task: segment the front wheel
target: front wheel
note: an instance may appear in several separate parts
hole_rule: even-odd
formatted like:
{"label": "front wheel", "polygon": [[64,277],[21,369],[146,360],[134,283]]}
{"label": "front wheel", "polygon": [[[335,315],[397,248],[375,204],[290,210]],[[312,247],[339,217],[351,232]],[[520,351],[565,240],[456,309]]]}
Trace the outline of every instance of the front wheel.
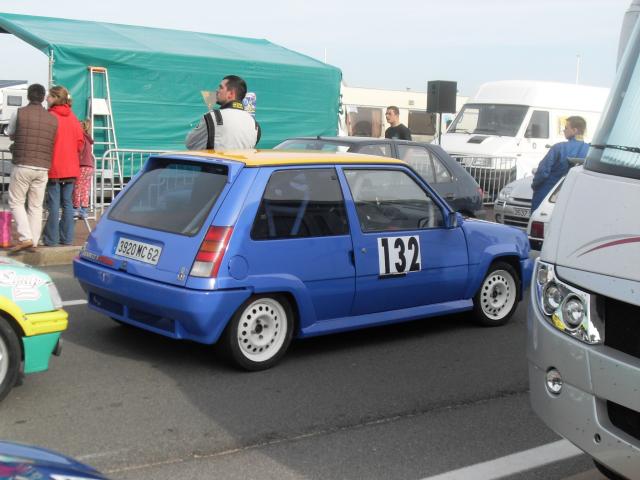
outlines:
{"label": "front wheel", "polygon": [[285,353],[291,341],[293,333],[293,314],[290,304],[285,298],[278,296],[254,296],[247,301],[236,313],[226,328],[223,341],[226,352],[232,361],[238,366],[246,370],[253,371],[264,370],[276,364]]}
{"label": "front wheel", "polygon": [[520,296],[520,281],[517,273],[512,266],[505,262],[495,262],[490,267],[479,289],[474,298],[474,310],[476,321],[482,325],[489,326],[495,326],[504,325],[515,312]]}
{"label": "front wheel", "polygon": [[15,332],[4,318],[0,318],[0,401],[6,396],[16,383],[19,377],[21,358],[20,342]]}

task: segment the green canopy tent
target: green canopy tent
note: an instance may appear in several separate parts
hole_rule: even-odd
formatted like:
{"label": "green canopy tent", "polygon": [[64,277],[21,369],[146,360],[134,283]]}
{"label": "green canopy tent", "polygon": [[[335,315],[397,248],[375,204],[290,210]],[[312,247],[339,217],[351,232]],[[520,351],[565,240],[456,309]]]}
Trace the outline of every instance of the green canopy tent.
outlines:
{"label": "green canopy tent", "polygon": [[119,147],[131,149],[183,149],[185,135],[196,124],[207,109],[201,92],[214,90],[225,75],[236,74],[246,79],[250,91],[257,93],[256,118],[263,128],[259,148],[269,148],[286,138],[299,135],[335,135],[337,131],[341,71],[337,68],[264,40],[117,24],[0,13],[0,32],[13,34],[46,54],[50,63],[50,82],[68,87],[74,100],[73,109],[79,119],[85,118],[90,87],[88,66],[107,67],[113,115]]}

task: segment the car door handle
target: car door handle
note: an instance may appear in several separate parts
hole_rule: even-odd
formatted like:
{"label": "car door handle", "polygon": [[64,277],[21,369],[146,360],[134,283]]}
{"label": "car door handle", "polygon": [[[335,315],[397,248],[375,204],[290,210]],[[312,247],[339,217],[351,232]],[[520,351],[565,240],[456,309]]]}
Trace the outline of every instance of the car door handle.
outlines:
{"label": "car door handle", "polygon": [[452,193],[448,193],[450,194],[447,194],[443,197],[447,200],[454,200],[456,197],[456,195]]}

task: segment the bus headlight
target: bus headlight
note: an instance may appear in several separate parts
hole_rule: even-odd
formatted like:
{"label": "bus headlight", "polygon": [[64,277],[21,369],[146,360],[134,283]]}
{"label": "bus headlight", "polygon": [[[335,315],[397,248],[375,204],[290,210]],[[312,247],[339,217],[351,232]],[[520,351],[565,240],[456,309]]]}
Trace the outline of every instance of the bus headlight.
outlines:
{"label": "bus headlight", "polygon": [[531,287],[535,289],[535,299],[540,312],[553,327],[583,342],[590,344],[599,344],[604,342],[604,323],[598,316],[591,303],[595,299],[592,295],[562,281],[556,275],[554,266],[537,259],[534,276],[535,284]]}
{"label": "bus headlight", "polygon": [[565,324],[570,328],[577,328],[581,326],[586,318],[586,308],[581,299],[575,296],[570,296],[562,303],[562,318]]}
{"label": "bus headlight", "polygon": [[547,315],[552,315],[560,306],[562,304],[563,296],[561,289],[554,283],[548,283],[543,290],[543,297],[542,302],[544,313]]}

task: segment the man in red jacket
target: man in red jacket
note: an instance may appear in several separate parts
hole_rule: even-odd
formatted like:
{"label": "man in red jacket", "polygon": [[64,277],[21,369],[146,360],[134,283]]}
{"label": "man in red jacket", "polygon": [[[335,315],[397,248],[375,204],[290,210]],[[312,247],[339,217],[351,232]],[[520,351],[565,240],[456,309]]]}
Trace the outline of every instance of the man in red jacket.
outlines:
{"label": "man in red jacket", "polygon": [[[53,153],[46,193],[48,216],[44,230],[43,241],[46,246],[55,246],[59,244],[72,245],[74,237],[74,226],[72,196],[75,182],[80,173],[79,156],[84,144],[84,135],[80,123],[71,110],[71,98],[67,89],[61,86],[55,86],[50,89],[47,99],[49,110],[58,120],[58,127],[54,143]],[[62,206],[62,214],[59,213]]]}

